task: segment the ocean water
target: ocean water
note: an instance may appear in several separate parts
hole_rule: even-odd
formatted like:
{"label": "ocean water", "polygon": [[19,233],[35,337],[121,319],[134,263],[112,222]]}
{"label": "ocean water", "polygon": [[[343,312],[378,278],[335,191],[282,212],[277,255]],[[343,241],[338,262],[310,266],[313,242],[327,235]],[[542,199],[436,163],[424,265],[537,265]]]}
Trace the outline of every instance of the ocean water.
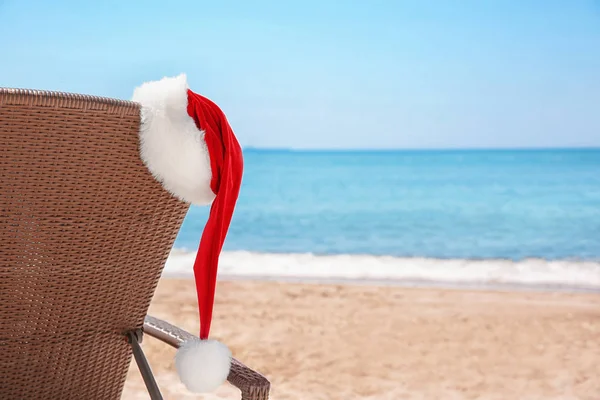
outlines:
{"label": "ocean water", "polygon": [[[238,277],[300,277],[318,279],[346,279],[463,284],[492,284],[562,286],[600,289],[600,150],[318,152],[269,151],[249,150],[245,152],[245,172],[243,186],[221,259],[219,274]],[[208,207],[192,207],[184,222],[165,270],[168,275],[191,275],[194,255],[209,211]]]}
{"label": "ocean water", "polygon": [[[272,253],[361,254],[448,259],[499,259],[520,260],[526,258],[600,260],[600,150],[470,151],[312,152],[272,151],[250,150],[245,152],[245,172],[243,186],[224,249]],[[191,207],[174,247],[195,250],[208,214],[208,207]]]}

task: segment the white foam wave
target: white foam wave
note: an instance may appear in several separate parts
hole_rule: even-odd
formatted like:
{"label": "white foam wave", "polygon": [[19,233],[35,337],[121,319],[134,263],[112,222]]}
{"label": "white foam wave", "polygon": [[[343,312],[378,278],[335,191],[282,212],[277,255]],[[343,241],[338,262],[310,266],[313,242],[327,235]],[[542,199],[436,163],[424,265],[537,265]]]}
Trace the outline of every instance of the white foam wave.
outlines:
{"label": "white foam wave", "polygon": [[[237,251],[235,252],[223,252],[220,259],[219,272],[220,278],[280,278],[300,280],[304,279],[324,281],[352,280],[385,282],[430,283],[457,285],[507,285],[550,286],[595,289],[600,289],[600,262],[582,261],[528,259],[520,261],[500,260],[431,259],[423,258],[402,258],[387,256],[351,255],[278,254]],[[164,276],[178,276],[191,277],[195,254],[175,249],[171,254],[165,267]]]}

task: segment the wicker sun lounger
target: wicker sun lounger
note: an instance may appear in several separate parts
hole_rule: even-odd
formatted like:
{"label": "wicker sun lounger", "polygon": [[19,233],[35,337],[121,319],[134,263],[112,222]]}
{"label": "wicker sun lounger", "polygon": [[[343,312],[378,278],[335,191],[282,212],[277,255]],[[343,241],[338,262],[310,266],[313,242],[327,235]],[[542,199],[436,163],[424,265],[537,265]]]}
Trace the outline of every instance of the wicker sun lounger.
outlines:
{"label": "wicker sun lounger", "polygon": [[[153,399],[161,399],[160,394],[138,342],[143,332],[175,347],[192,335],[147,314],[150,301],[188,206],[169,195],[145,168],[138,154],[139,105],[131,102],[73,94],[0,88],[0,132],[1,136],[0,167],[0,400],[48,399],[120,399],[133,353]],[[234,359],[228,380],[241,390],[243,400],[268,399],[269,381]]]}

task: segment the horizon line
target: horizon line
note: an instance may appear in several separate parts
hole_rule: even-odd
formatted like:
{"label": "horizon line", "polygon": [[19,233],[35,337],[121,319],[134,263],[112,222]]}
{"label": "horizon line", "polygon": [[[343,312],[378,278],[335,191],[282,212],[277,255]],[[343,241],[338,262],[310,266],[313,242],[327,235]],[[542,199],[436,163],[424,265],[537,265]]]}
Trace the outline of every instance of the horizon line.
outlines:
{"label": "horizon line", "polygon": [[490,151],[575,151],[600,151],[600,146],[592,146],[538,147],[480,147],[432,148],[342,148],[304,148],[282,147],[270,147],[242,146],[243,151],[287,152],[449,152]]}

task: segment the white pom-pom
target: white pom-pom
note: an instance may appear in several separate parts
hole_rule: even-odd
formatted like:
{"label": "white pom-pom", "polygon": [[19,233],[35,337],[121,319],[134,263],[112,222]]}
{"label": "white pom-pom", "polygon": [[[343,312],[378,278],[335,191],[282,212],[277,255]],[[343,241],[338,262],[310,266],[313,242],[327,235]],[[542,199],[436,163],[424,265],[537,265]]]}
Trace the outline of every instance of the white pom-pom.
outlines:
{"label": "white pom-pom", "polygon": [[228,347],[222,343],[215,340],[188,340],[177,351],[175,359],[175,366],[181,381],[191,392],[200,393],[212,392],[225,382],[230,371],[232,354]]}

